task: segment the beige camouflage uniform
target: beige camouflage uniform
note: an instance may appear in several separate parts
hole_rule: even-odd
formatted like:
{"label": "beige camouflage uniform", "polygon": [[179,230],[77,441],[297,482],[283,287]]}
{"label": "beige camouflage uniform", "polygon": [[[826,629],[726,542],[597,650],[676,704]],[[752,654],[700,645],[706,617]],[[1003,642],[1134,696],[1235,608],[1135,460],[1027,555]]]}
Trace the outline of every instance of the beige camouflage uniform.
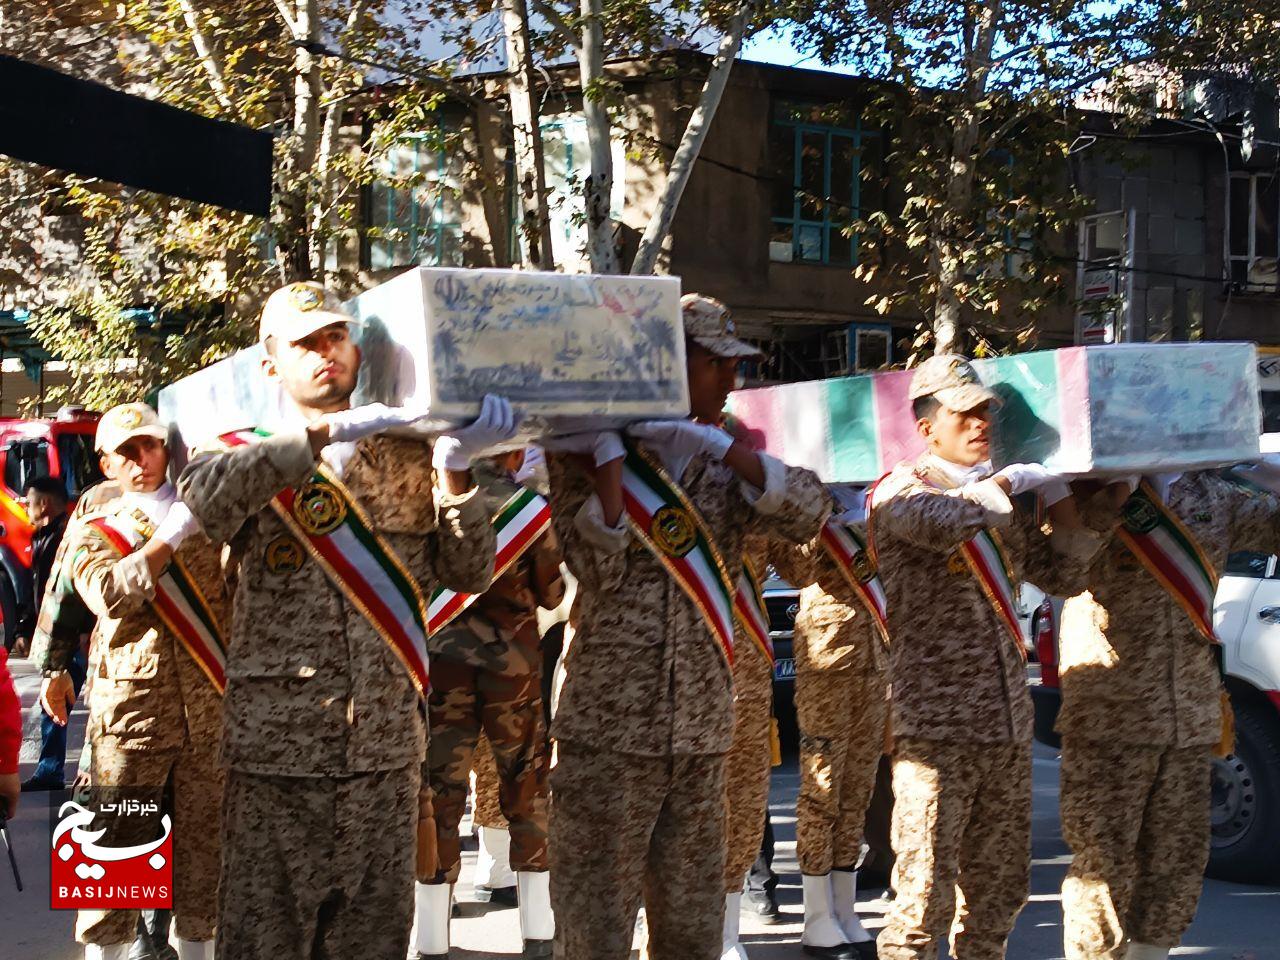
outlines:
{"label": "beige camouflage uniform", "polygon": [[1072,592],[1100,538],[1081,532],[1061,540],[1070,556],[1058,554],[1028,516],[1017,512],[993,480],[955,488],[935,458],[927,454],[916,463],[897,466],[875,489],[871,527],[888,605],[893,691],[891,713],[895,747],[892,841],[897,857],[893,876],[897,895],[877,944],[882,960],[932,959],[950,927],[952,956],[959,960],[998,960],[1028,892],[1030,865],[1031,773],[1030,750],[1032,713],[1021,646],[1001,620],[956,548],[984,528],[998,528],[1014,570],[1052,592]]}
{"label": "beige camouflage uniform", "polygon": [[[657,960],[716,960],[720,955],[724,905],[724,761],[733,733],[733,674],[694,604],[631,531],[604,525],[590,474],[572,456],[549,456],[554,521],[568,566],[581,585],[573,616],[575,632],[565,660],[565,679],[552,729],[559,757],[552,774],[551,894],[556,916],[556,956],[562,960],[623,960],[629,955],[635,916],[643,899],[650,933],[650,955]],[[685,469],[680,484],[705,521],[724,557],[740,557],[749,532],[800,543],[814,536],[829,510],[828,497],[815,476],[765,457],[767,488],[754,500],[728,465],[702,454]]]}
{"label": "beige camouflage uniform", "polygon": [[[453,884],[458,878],[461,852],[458,826],[464,810],[477,743],[482,733],[499,774],[497,794],[511,836],[511,868],[516,871],[541,872],[547,869],[547,782],[550,754],[543,714],[540,640],[537,627],[537,608],[555,608],[563,597],[564,584],[559,572],[559,551],[553,531],[547,530],[479,599],[429,639],[433,682],[428,706],[432,738],[428,753],[429,782],[433,794],[439,861],[437,873],[423,882]],[[491,516],[521,487],[504,476],[494,475],[488,465],[476,464],[476,474]]]}
{"label": "beige camouflage uniform", "polygon": [[[212,538],[231,543],[238,560],[238,582],[228,656],[224,757],[229,767],[223,826],[223,864],[218,955],[225,960],[406,956],[413,909],[414,842],[426,732],[420,700],[407,672],[388,645],[289,533],[269,503],[280,490],[302,484],[317,466],[305,433],[300,431],[279,434],[255,444],[196,456],[179,480],[183,498]],[[426,595],[438,583],[475,593],[488,587],[495,549],[490,517],[477,490],[456,496],[433,491],[429,444],[382,435],[358,441],[342,480]]]}
{"label": "beige camouflage uniform", "polygon": [[[1220,740],[1220,677],[1212,648],[1186,614],[1116,536],[1090,568],[1086,592],[1067,601],[1062,619],[1060,660],[1062,703],[1057,725],[1063,736],[1061,807],[1063,833],[1075,856],[1063,886],[1064,940],[1070,960],[1109,960],[1123,956],[1126,939],[1159,947],[1175,947],[1195,914],[1210,843],[1209,796],[1211,747]],[[1191,473],[1173,483],[1166,502],[1198,542],[1219,574],[1231,550],[1280,551],[1280,503],[1270,495],[1249,492],[1210,473]]]}
{"label": "beige camouflage uniform", "polygon": [[797,803],[797,857],[803,874],[820,877],[834,870],[854,870],[860,856],[865,819],[884,743],[888,709],[888,653],[880,632],[863,604],[820,541],[812,541],[776,562],[780,576],[801,589],[793,646],[796,668],[795,698],[800,738],[801,785]]}
{"label": "beige camouflage uniform", "polygon": [[[81,519],[68,528],[66,553],[76,594],[98,619],[95,631],[95,674],[90,688],[87,739],[92,752],[91,778],[94,790],[127,789],[129,798],[155,803],[157,814],[109,823],[110,846],[144,843],[159,836],[165,786],[173,779],[173,911],[176,936],[188,941],[212,940],[216,926],[220,856],[216,826],[219,822],[224,777],[217,750],[221,733],[221,698],[200,667],[145,599],[126,593],[116,568],[121,556],[99,531]],[[208,538],[196,532],[176,552],[222,626],[229,622],[230,602],[222,576],[219,552]],[[138,920],[137,910],[87,910],[77,913],[77,938],[80,942],[105,945],[133,942]],[[93,512],[129,515],[149,525],[145,514],[118,503]]]}
{"label": "beige camouflage uniform", "polygon": [[725,760],[725,893],[741,892],[746,875],[759,854],[763,838],[771,766],[772,694],[773,665],[757,644],[735,625],[735,659],[733,667],[734,722],[731,746]]}

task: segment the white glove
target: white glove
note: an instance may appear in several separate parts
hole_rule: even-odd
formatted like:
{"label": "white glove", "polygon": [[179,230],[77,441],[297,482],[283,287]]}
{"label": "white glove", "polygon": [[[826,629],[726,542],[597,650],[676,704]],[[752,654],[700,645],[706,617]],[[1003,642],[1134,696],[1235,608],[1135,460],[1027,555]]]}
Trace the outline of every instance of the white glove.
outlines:
{"label": "white glove", "polygon": [[328,425],[330,443],[352,442],[391,428],[409,425],[427,416],[430,411],[424,407],[389,407],[379,402],[324,415],[323,420]]}
{"label": "white glove", "polygon": [[704,452],[719,460],[723,459],[735,440],[731,434],[719,427],[690,420],[660,420],[632,424],[627,430],[629,435],[643,441],[656,448],[664,457],[683,458],[691,459]]}
{"label": "white glove", "polygon": [[432,462],[433,468],[455,471],[464,471],[468,469],[473,458],[496,445],[514,437],[521,419],[513,410],[509,402],[503,397],[490,394],[484,397],[479,417],[471,424],[440,436],[435,441]]}
{"label": "white glove", "polygon": [[545,456],[542,447],[532,443],[526,445],[522,465],[513,477],[515,482],[522,483],[534,477],[538,470],[545,465]]}
{"label": "white glove", "polygon": [[184,503],[180,500],[173,502],[163,519],[158,525],[151,539],[168,544],[175,552],[188,536],[200,529],[199,522]]}
{"label": "white glove", "polygon": [[592,432],[548,438],[543,441],[543,446],[547,451],[591,455],[596,467],[624,457],[626,452],[621,436],[617,431],[606,430],[597,432]]}
{"label": "white glove", "polygon": [[1062,478],[1050,471],[1041,464],[1033,463],[1026,464],[1011,464],[998,471],[994,476],[1004,478],[1010,483],[1011,495],[1015,496],[1025,492],[1039,489],[1055,481],[1061,482]]}

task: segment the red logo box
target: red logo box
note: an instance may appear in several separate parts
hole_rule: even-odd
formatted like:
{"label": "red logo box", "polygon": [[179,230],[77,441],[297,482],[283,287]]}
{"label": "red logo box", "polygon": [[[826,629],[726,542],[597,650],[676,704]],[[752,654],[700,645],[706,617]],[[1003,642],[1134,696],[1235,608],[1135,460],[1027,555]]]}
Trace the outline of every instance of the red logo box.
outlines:
{"label": "red logo box", "polygon": [[[172,909],[172,840],[170,816],[159,814],[156,803],[132,798],[99,803],[97,812],[70,800],[61,805],[51,844],[51,909]],[[107,838],[123,836],[137,839],[140,831],[144,834],[139,843],[112,846]]]}

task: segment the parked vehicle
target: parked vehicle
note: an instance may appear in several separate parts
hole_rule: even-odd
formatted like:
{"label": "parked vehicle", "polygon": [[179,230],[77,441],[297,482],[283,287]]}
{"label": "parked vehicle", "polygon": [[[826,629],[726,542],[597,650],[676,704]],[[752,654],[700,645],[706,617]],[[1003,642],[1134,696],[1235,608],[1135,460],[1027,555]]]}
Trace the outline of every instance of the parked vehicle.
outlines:
{"label": "parked vehicle", "polygon": [[29,521],[23,498],[26,485],[37,476],[53,476],[64,483],[70,505],[74,503],[82,491],[102,478],[93,443],[99,415],[77,407],[65,407],[52,419],[0,418],[0,627],[6,647],[12,646],[19,605],[27,599],[30,590],[31,536],[33,529]]}
{"label": "parked vehicle", "polygon": [[[1215,599],[1215,628],[1221,643],[1219,657],[1235,715],[1235,751],[1214,761],[1212,773],[1212,845],[1207,875],[1237,882],[1275,882],[1280,880],[1280,560],[1274,555],[1243,552],[1231,555]],[[1053,729],[1060,704],[1057,637],[1062,600],[1046,597],[1032,620],[1041,672],[1031,688],[1035,710],[1035,739],[1055,747],[1061,744]]]}

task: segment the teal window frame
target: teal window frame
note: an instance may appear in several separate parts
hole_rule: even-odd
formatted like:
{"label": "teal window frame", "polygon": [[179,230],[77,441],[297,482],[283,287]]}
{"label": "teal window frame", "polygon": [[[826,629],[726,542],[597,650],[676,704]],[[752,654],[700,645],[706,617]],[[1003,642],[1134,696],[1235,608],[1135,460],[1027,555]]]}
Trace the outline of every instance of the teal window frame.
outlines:
{"label": "teal window frame", "polygon": [[[461,266],[463,232],[460,220],[445,218],[445,199],[448,165],[446,153],[442,150],[423,149],[429,135],[419,134],[401,138],[396,147],[414,146],[411,174],[423,173],[423,160],[435,160],[436,184],[424,183],[412,188],[396,187],[382,181],[370,185],[367,224],[378,229],[401,231],[406,235],[409,252],[408,260],[398,260],[394,252],[405,244],[405,240],[385,237],[368,237],[368,267],[377,270],[416,265],[433,266]],[[396,213],[397,199],[408,193],[408,224],[400,223]],[[388,174],[396,175],[395,155],[389,150],[383,164]],[[434,191],[429,205],[419,202],[420,191]],[[383,210],[383,224],[375,223],[375,210]],[[385,249],[382,263],[377,262],[379,246]],[[456,251],[457,256],[446,256]]]}
{"label": "teal window frame", "polygon": [[[789,119],[785,116],[774,116],[774,126],[790,129],[792,138],[792,167],[793,212],[791,218],[771,216],[771,224],[775,226],[790,226],[792,230],[792,262],[830,265],[855,266],[858,258],[859,233],[851,234],[848,264],[831,259],[830,231],[842,229],[841,225],[833,225],[828,202],[823,204],[822,219],[818,220],[801,217],[802,205],[803,146],[806,133],[823,135],[823,198],[836,197],[831,180],[831,165],[833,138],[849,139],[853,145],[849,208],[853,219],[861,218],[861,180],[864,142],[879,137],[879,131],[865,131],[860,117],[852,127],[817,124]],[[802,257],[801,230],[820,230],[821,252],[818,259]]]}

